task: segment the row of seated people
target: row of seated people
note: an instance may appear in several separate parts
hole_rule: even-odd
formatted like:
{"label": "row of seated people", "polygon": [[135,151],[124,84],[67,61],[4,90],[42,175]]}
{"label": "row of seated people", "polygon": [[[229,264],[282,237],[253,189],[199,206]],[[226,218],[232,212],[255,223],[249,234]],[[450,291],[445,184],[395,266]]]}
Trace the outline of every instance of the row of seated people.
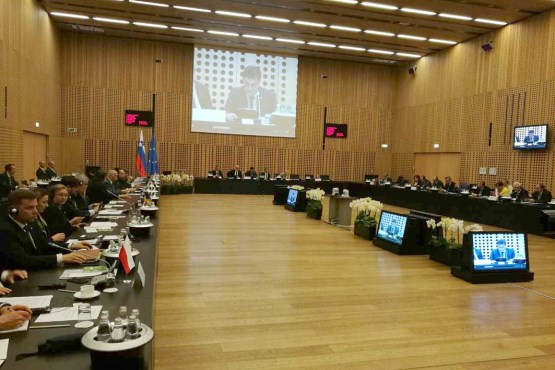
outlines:
{"label": "row of seated people", "polygon": [[[232,179],[249,179],[272,180],[276,179],[293,180],[300,180],[300,175],[296,174],[290,174],[289,171],[286,171],[278,173],[270,173],[268,168],[264,168],[263,172],[258,173],[255,169],[255,167],[250,167],[248,171],[242,172],[240,166],[236,165],[234,168],[226,172],[226,177]],[[224,176],[223,171],[218,167],[220,166],[215,166],[214,170],[209,171],[208,177],[217,178],[223,178]],[[324,181],[329,181],[330,179],[329,175],[322,175],[317,177]],[[316,178],[312,175],[308,174],[303,178],[306,180],[313,180]]]}
{"label": "row of seated people", "polygon": [[[19,188],[20,184],[15,178],[16,172],[16,168],[15,164],[10,163],[5,165],[4,172],[0,174],[0,200],[5,202],[10,192]],[[39,167],[36,171],[36,176],[37,180],[44,181],[48,181],[53,178],[57,178],[58,174],[55,169],[55,162],[49,161],[47,166],[45,161],[39,161]]]}
{"label": "row of seated people", "polygon": [[[511,198],[518,202],[549,203],[552,199],[552,193],[542,184],[535,185],[535,191],[531,193],[524,188],[520,182],[515,182],[511,186],[508,181],[497,181],[494,188],[489,188],[483,181],[478,184],[471,184],[460,178],[458,186],[449,176],[445,177],[445,182],[443,182],[436,176],[430,181],[424,176],[415,175],[411,186],[421,190],[428,189],[436,189],[443,192],[456,193],[467,193],[477,197],[488,197],[490,196]],[[397,181],[399,185],[408,184],[408,181],[402,179]]]}
{"label": "row of seated people", "polygon": [[[86,175],[64,176],[61,184],[52,185],[47,189],[42,188],[26,189],[11,189],[6,200],[0,207],[0,295],[11,294],[11,289],[3,285],[13,284],[16,279],[27,279],[32,270],[53,269],[66,264],[81,264],[88,260],[99,257],[99,251],[86,242],[67,243],[69,236],[77,229],[86,225],[85,221],[99,211],[100,203],[126,194],[133,189],[128,182],[118,178],[118,173],[111,169],[108,174],[100,172],[93,188],[88,188],[89,181]],[[32,312],[28,307],[0,303],[0,330],[16,329],[30,319]],[[99,202],[93,203],[90,198],[98,198]],[[102,181],[98,181],[100,176],[103,176]]]}

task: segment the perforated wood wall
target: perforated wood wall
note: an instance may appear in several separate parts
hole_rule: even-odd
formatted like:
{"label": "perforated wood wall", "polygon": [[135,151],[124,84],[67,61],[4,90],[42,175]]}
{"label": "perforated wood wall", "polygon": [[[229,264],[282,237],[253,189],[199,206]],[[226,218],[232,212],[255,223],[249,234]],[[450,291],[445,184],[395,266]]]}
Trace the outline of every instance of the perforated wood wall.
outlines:
{"label": "perforated wood wall", "polygon": [[[216,165],[226,170],[237,164],[244,168],[254,166],[260,170],[267,166],[271,172],[288,171],[301,174],[328,174],[338,180],[361,180],[365,173],[374,173],[376,169],[376,153],[382,151],[380,144],[389,140],[392,107],[396,82],[396,70],[390,67],[373,66],[349,62],[325,61],[306,58],[299,58],[297,122],[296,139],[196,133],[190,131],[190,123],[193,46],[68,33],[62,35],[62,58],[64,62],[62,81],[62,132],[70,150],[65,171],[75,171],[87,163],[108,167],[118,166],[133,170],[136,146],[140,129],[123,126],[123,114],[126,109],[150,110],[152,106],[152,94],[156,92],[156,136],[161,170],[182,170],[197,176],[203,176]],[[349,123],[348,139],[327,139],[326,150],[322,150],[324,108],[327,108],[327,122]],[[149,130],[143,130],[147,143],[151,136]],[[67,128],[77,128],[77,133],[67,133]],[[163,59],[165,63],[155,63],[155,59]],[[380,163],[380,168],[388,168],[388,164]]]}
{"label": "perforated wood wall", "polygon": [[[39,133],[49,135],[48,148],[48,159],[59,162],[60,158],[60,92],[59,53],[59,36],[43,8],[33,1],[3,0],[0,4],[0,163],[2,173],[5,163],[14,163],[19,170],[15,178],[22,179],[23,173],[23,131]],[[36,127],[35,122],[39,122],[40,127]]]}
{"label": "perforated wood wall", "polygon": [[[440,144],[439,152],[461,152],[461,175],[468,181],[474,182],[484,180],[491,186],[496,180],[521,181],[527,189],[531,189],[539,182],[545,183],[550,189],[554,189],[555,85],[555,12],[551,11],[504,28],[499,31],[424,58],[416,63],[417,73],[412,77],[404,70],[399,70],[399,85],[397,91],[397,108],[393,111],[392,132],[401,134],[393,136],[393,173],[412,176],[409,166],[398,158],[410,159],[410,153],[421,152],[434,152],[433,144]],[[516,125],[549,124],[548,150],[540,152],[525,152],[512,150],[513,129]],[[497,167],[497,175],[479,175],[479,167]],[[494,50],[485,54],[480,47],[483,43],[493,40]]]}

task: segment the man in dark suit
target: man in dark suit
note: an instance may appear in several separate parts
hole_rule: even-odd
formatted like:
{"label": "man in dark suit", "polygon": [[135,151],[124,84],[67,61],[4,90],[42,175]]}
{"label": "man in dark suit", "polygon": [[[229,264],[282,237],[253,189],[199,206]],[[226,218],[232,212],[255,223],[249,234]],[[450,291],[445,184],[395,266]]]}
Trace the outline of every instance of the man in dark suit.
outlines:
{"label": "man in dark suit", "polygon": [[15,164],[6,164],[5,167],[5,172],[0,175],[0,202],[7,199],[10,193],[18,188],[18,183],[15,179],[14,176],[16,172]]}
{"label": "man in dark suit", "polygon": [[539,140],[539,136],[537,135],[535,135],[534,130],[529,130],[528,134],[524,139],[524,143],[531,146],[531,145],[535,145],[537,144]]}
{"label": "man in dark suit", "polygon": [[220,166],[215,166],[215,170],[210,171],[209,174],[213,176],[214,177],[223,177],[223,173],[219,167]]}
{"label": "man in dark suit", "polygon": [[470,192],[470,184],[462,179],[461,177],[459,180],[459,184],[458,189],[457,187],[458,192]]}
{"label": "man in dark suit", "polygon": [[93,203],[99,203],[103,202],[106,203],[110,200],[114,198],[114,196],[107,193],[106,189],[104,185],[104,180],[106,176],[106,172],[102,170],[98,170],[92,179],[88,186],[86,190],[86,195],[89,201]]}
{"label": "man in dark suit", "polygon": [[523,188],[520,182],[515,182],[513,185],[513,190],[510,197],[516,200],[516,202],[521,202],[526,200],[530,197],[528,191]]}
{"label": "man in dark suit", "polygon": [[490,196],[491,194],[491,190],[490,188],[486,186],[485,181],[482,181],[476,190],[477,190],[476,194],[480,197],[484,196]]}
{"label": "man in dark suit", "polygon": [[551,192],[546,189],[545,190],[545,185],[539,183],[536,187],[535,191],[532,195],[531,201],[538,203],[544,204],[548,203],[552,200],[552,196]]}
{"label": "man in dark suit", "polygon": [[[0,258],[0,264],[3,268],[18,269],[36,269],[55,268],[65,263],[76,263],[80,264],[84,262],[88,259],[87,255],[82,252],[77,253],[75,252],[65,254],[57,252],[45,242],[46,238],[33,238],[33,234],[40,232],[33,229],[30,225],[37,217],[38,213],[37,208],[37,202],[35,194],[28,190],[21,189],[11,193],[8,200],[9,204],[9,217],[0,223]],[[84,243],[75,243],[75,247],[79,247],[87,248]],[[89,256],[98,255],[98,249],[95,252],[91,252]]]}
{"label": "man in dark suit", "polygon": [[396,218],[392,218],[394,219],[391,219],[391,223],[387,226],[385,231],[388,237],[394,240],[399,232],[398,220]]}
{"label": "man in dark suit", "polygon": [[242,116],[245,111],[249,111],[255,115],[251,116],[247,118],[258,118],[276,111],[277,103],[276,92],[260,87],[261,77],[261,69],[257,66],[247,66],[241,73],[243,80],[243,86],[232,89],[229,94],[225,106],[227,121],[235,121]]}
{"label": "man in dark suit", "polygon": [[239,165],[236,165],[234,169],[229,171],[227,174],[228,179],[229,178],[240,179],[242,178],[242,173],[240,169],[239,170]]}
{"label": "man in dark suit", "polygon": [[133,186],[128,182],[128,178],[126,172],[122,169],[118,169],[117,174],[118,172],[118,177],[116,181],[114,183],[114,187],[118,190],[131,189]]}
{"label": "man in dark suit", "polygon": [[106,195],[108,201],[114,199],[118,196],[126,194],[133,190],[132,188],[121,189],[117,189],[114,184],[118,179],[118,174],[114,169],[109,170],[103,184],[106,191],[105,197]]}
{"label": "man in dark suit", "polygon": [[39,167],[36,171],[36,179],[39,180],[49,180],[47,169],[45,161],[42,161],[42,159],[39,163]]}
{"label": "man in dark suit", "polygon": [[257,174],[254,167],[250,167],[249,171],[248,171],[243,175],[252,179],[256,179],[258,175]]}
{"label": "man in dark suit", "polygon": [[54,168],[55,166],[55,162],[53,161],[48,161],[48,167],[46,168],[47,176],[48,174],[48,179],[55,178],[59,177],[58,174]]}
{"label": "man in dark suit", "polygon": [[263,172],[259,174],[259,178],[263,180],[270,180],[271,176],[271,175],[268,170],[268,168],[264,168],[264,172]]}
{"label": "man in dark suit", "polygon": [[453,192],[456,190],[456,186],[455,182],[452,181],[451,177],[447,176],[446,178],[445,176],[445,183],[443,187],[443,189],[447,192]]}
{"label": "man in dark suit", "polygon": [[61,207],[62,211],[66,217],[70,220],[76,217],[92,217],[96,214],[96,210],[88,207],[84,198],[80,195],[79,189],[82,184],[76,177],[70,176],[64,176],[62,179],[62,184],[66,186],[68,191],[69,195],[67,202]]}
{"label": "man in dark suit", "polygon": [[437,176],[435,176],[432,181],[432,187],[434,187],[438,189],[443,188],[443,182],[441,182]]}
{"label": "man in dark suit", "polygon": [[490,255],[489,259],[493,261],[497,261],[499,260],[504,261],[508,261],[514,259],[515,255],[515,252],[513,248],[508,248],[504,239],[499,239],[496,244],[497,248],[496,249],[492,249]]}
{"label": "man in dark suit", "polygon": [[74,200],[77,206],[78,210],[82,212],[88,210],[91,218],[99,211],[100,205],[99,203],[91,203],[86,195],[87,190],[89,183],[89,178],[84,174],[77,174],[75,177],[79,184],[77,188],[77,192],[71,195],[71,199]]}
{"label": "man in dark suit", "polygon": [[200,82],[195,80],[193,86],[193,108],[202,109],[213,109],[213,106],[208,86]]}

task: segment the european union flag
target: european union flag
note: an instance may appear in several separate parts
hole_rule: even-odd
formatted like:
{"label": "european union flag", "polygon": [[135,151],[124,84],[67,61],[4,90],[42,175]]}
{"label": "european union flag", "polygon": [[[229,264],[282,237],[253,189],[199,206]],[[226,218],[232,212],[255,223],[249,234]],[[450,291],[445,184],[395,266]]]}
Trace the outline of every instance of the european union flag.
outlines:
{"label": "european union flag", "polygon": [[158,174],[160,173],[159,168],[158,161],[158,157],[157,153],[155,136],[153,130],[153,133],[151,139],[148,158],[148,171],[149,175],[153,175]]}

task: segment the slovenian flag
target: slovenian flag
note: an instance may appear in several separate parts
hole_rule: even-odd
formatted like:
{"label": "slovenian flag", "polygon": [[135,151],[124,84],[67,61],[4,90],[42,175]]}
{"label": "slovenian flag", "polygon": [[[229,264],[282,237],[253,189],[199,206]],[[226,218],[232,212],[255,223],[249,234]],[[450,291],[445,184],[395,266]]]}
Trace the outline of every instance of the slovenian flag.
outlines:
{"label": "slovenian flag", "polygon": [[141,129],[140,134],[140,140],[139,140],[137,152],[136,157],[136,168],[139,174],[139,177],[145,177],[147,176],[146,169],[146,161],[145,144],[143,134]]}
{"label": "slovenian flag", "polygon": [[134,260],[132,256],[132,251],[130,239],[127,235],[122,246],[119,253],[119,258],[126,274],[127,275],[135,266]]}

